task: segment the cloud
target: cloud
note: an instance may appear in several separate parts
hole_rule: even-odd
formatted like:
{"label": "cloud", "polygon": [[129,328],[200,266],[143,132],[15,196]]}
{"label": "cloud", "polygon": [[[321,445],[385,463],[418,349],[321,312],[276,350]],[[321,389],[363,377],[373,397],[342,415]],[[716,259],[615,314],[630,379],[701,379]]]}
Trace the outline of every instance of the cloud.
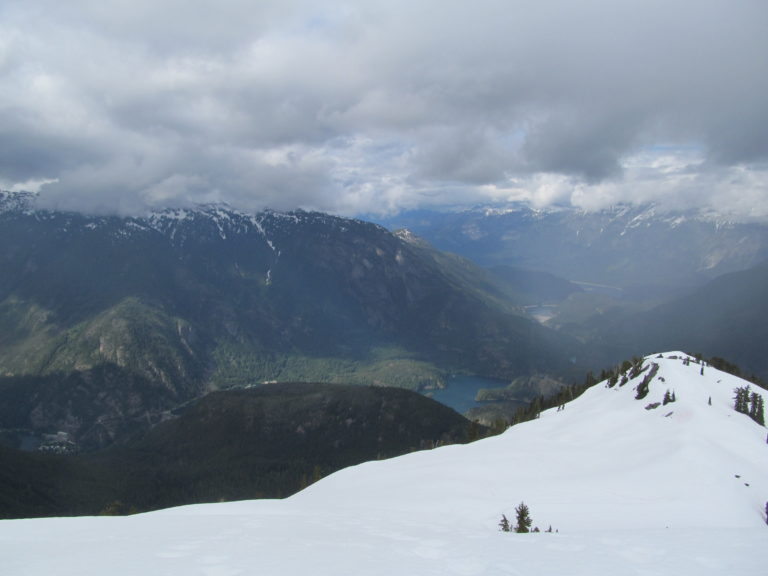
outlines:
{"label": "cloud", "polygon": [[7,1],[0,8],[0,183],[7,188],[39,183],[41,200],[51,206],[102,212],[131,212],[164,205],[220,199],[248,209],[304,207],[346,214],[390,212],[408,208],[526,200],[540,206],[565,202],[594,209],[609,203],[646,200],[733,212],[735,217],[768,219],[768,38],[763,29],[768,10],[764,2],[687,1],[661,2],[486,0],[473,5],[452,0],[344,2],[264,1],[172,2],[75,0],[66,3]]}

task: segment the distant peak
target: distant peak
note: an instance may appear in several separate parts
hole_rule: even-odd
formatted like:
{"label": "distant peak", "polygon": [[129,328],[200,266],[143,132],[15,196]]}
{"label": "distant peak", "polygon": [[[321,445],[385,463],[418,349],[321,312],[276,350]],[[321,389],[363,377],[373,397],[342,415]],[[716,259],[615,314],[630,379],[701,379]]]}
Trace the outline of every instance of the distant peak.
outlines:
{"label": "distant peak", "polygon": [[0,191],[0,213],[7,212],[24,212],[33,210],[36,198],[36,194],[30,192]]}
{"label": "distant peak", "polygon": [[410,245],[424,248],[427,247],[431,247],[428,241],[415,234],[407,228],[403,228],[395,231],[394,234],[396,237]]}
{"label": "distant peak", "polygon": [[403,229],[396,230],[394,233],[397,237],[407,242],[414,242],[418,240],[418,236],[416,236],[413,232],[406,228],[401,228]]}

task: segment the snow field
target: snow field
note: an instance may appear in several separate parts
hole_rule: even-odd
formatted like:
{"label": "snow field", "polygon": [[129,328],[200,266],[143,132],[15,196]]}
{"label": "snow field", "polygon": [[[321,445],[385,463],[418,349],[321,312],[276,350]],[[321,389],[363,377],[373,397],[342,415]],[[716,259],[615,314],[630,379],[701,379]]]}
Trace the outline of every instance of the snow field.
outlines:
{"label": "snow field", "polygon": [[[284,501],[258,501],[191,506],[128,517],[21,520],[0,522],[0,575],[206,575],[380,575],[602,574],[737,575],[766,574],[768,529],[763,514],[768,495],[768,447],[765,428],[733,410],[733,390],[744,381],[710,368],[668,359],[679,352],[645,359],[661,366],[646,398],[635,401],[635,388],[647,372],[620,387],[595,386],[561,411],[547,410],[536,420],[513,427],[504,434],[464,446],[450,446],[341,470]],[[497,530],[502,512],[514,523],[514,508],[523,500],[529,505],[535,526],[559,529],[557,534],[508,534]],[[678,401],[649,411],[646,405],[661,401],[666,390],[674,391]]]}

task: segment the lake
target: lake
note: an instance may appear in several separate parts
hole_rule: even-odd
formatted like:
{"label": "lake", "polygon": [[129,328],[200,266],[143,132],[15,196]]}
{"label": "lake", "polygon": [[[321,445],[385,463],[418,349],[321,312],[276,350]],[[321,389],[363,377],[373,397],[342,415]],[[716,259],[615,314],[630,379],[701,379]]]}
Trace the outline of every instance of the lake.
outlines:
{"label": "lake", "polygon": [[466,375],[458,375],[449,377],[446,381],[446,388],[442,389],[425,391],[424,394],[452,408],[461,414],[465,413],[470,409],[484,404],[474,401],[478,391],[482,389],[505,388],[509,383],[509,381]]}

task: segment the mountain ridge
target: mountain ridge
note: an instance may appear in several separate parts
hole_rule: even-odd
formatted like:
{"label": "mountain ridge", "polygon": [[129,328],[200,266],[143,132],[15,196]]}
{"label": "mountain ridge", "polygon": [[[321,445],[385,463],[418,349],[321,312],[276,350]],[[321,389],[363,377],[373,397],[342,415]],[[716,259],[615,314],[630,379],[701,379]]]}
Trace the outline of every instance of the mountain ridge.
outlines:
{"label": "mountain ridge", "polygon": [[440,249],[462,255],[486,267],[502,265],[548,272],[571,281],[599,283],[626,289],[647,288],[648,283],[667,290],[698,285],[719,275],[750,267],[768,258],[768,226],[758,222],[738,222],[698,211],[662,211],[657,205],[618,205],[607,209],[590,211],[567,207],[559,207],[538,210],[524,204],[516,204],[508,208],[479,207],[457,212],[415,211],[375,220],[390,228],[407,228]]}
{"label": "mountain ridge", "polygon": [[617,356],[624,356],[631,350],[645,353],[659,346],[689,349],[705,355],[727,358],[748,373],[768,382],[768,360],[765,355],[765,343],[768,338],[768,302],[764,296],[768,291],[768,261],[748,269],[722,275],[685,295],[642,312],[594,319],[592,339],[594,345]]}
{"label": "mountain ridge", "polygon": [[[587,353],[575,339],[555,333],[528,319],[486,273],[465,260],[405,241],[378,225],[311,212],[245,214],[216,205],[193,210],[167,210],[145,218],[40,212],[7,200],[0,217],[0,390],[14,383],[3,379],[89,372],[106,363],[117,367],[127,381],[136,376],[157,388],[152,416],[214,389],[251,385],[267,381],[321,381],[391,385],[419,388],[439,386],[447,374],[458,372],[505,378],[546,369],[562,377],[583,371]],[[32,422],[31,415],[25,427],[37,434],[69,430],[75,439],[79,431],[59,420]],[[124,399],[115,398],[115,413],[134,414]],[[52,404],[67,405],[65,395],[49,398]],[[33,404],[30,414],[52,412]]]}
{"label": "mountain ridge", "polygon": [[146,432],[134,431],[117,445],[86,453],[62,453],[66,440],[60,436],[57,453],[23,452],[0,447],[0,518],[132,513],[198,502],[287,497],[319,478],[346,466],[455,442],[465,442],[487,433],[486,428],[470,422],[449,408],[414,392],[393,388],[307,383],[285,383],[247,389],[214,392],[180,407]]}
{"label": "mountain ridge", "polygon": [[[403,459],[422,459],[422,465],[408,469],[410,476],[397,471],[397,463],[373,463],[342,471],[293,498],[329,501],[342,491],[345,500],[385,508],[397,506],[387,495],[400,493],[393,485],[425,486],[423,473],[427,470],[445,479],[438,489],[444,492],[430,499],[422,492],[427,508],[455,493],[475,500],[481,509],[489,494],[498,494],[500,506],[516,506],[515,496],[526,501],[541,520],[566,530],[628,529],[677,527],[716,526],[704,504],[709,489],[726,499],[718,504],[720,526],[760,527],[765,525],[764,507],[768,496],[768,446],[765,442],[765,427],[733,409],[734,388],[750,386],[747,381],[719,370],[681,351],[649,355],[618,377],[613,385],[607,380],[595,384],[570,403],[541,412],[539,418],[513,426],[503,434],[465,447],[453,447]],[[519,462],[512,477],[500,477],[493,472],[504,452]],[[460,460],[462,473],[448,477],[438,471],[440,466],[460,468],[450,463]],[[356,475],[368,476],[365,467],[377,469],[363,489]],[[767,400],[768,391],[752,386],[751,391]],[[664,405],[665,392],[675,392],[675,401]],[[471,492],[463,487],[470,477],[476,479]],[[670,492],[664,497],[653,489],[660,485]],[[639,399],[644,383],[649,390]],[[471,464],[461,454],[472,455]],[[647,494],[636,492],[648,486]]]}
{"label": "mountain ridge", "polygon": [[[3,560],[15,571],[35,576],[63,569],[65,573],[110,571],[118,575],[136,573],[194,572],[200,566],[221,572],[247,571],[255,566],[269,573],[298,574],[311,570],[320,575],[363,571],[375,575],[397,572],[428,574],[570,573],[579,576],[600,573],[680,575],[762,574],[766,562],[764,506],[768,495],[768,462],[764,427],[733,409],[732,390],[747,383],[679,351],[646,356],[615,382],[599,382],[570,404],[543,412],[538,419],[512,427],[503,434],[464,446],[448,446],[348,468],[325,478],[287,500],[189,506],[126,518],[35,520],[0,522],[0,536],[10,546]],[[509,534],[498,530],[502,513],[514,521],[514,510],[522,501],[528,505],[534,525],[553,534]],[[675,391],[675,402],[662,404],[667,389]],[[644,398],[636,399],[646,379],[650,389]],[[47,554],[30,554],[41,546]]]}

